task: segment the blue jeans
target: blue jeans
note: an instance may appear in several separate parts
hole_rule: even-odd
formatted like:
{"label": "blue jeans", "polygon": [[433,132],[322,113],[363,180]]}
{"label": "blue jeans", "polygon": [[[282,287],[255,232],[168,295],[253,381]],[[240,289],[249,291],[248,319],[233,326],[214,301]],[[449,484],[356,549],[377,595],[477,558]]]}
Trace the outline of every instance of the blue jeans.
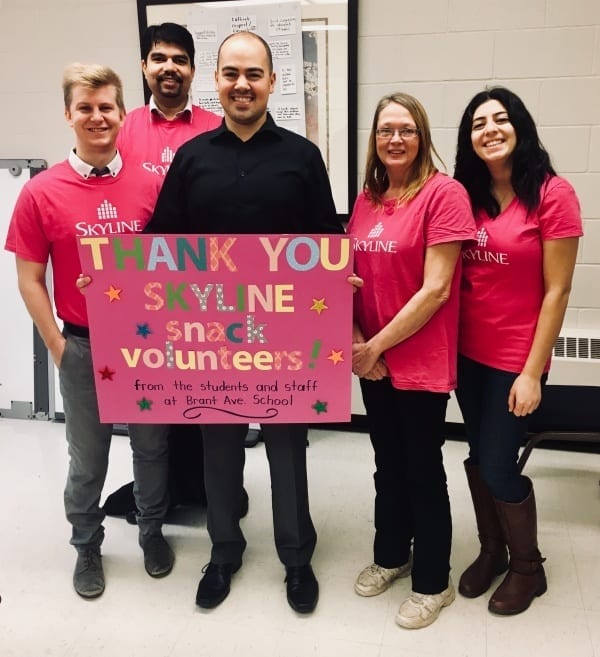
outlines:
{"label": "blue jeans", "polygon": [[371,441],[375,452],[375,521],[374,562],[385,568],[394,568],[406,563],[413,543],[412,589],[419,593],[436,594],[448,588],[452,527],[447,482],[443,462],[444,425],[448,394],[423,391],[407,391],[394,388],[389,378],[379,381],[360,380],[367,416]]}
{"label": "blue jeans", "polygon": [[[59,373],[60,390],[63,397],[67,440],[70,460],[64,498],[66,516],[72,527],[71,544],[79,550],[87,548],[99,548],[104,538],[103,522],[105,515],[99,504],[108,468],[109,454],[113,428],[111,424],[100,423],[89,339],[66,334],[67,341]],[[168,505],[168,445],[167,441],[168,425],[133,424],[129,426],[130,441],[133,452],[134,492],[139,513],[137,517],[141,544],[147,536],[160,530]]]}
{"label": "blue jeans", "polygon": [[[508,411],[508,398],[510,390],[518,374],[489,367],[459,355],[458,366],[458,386],[456,394],[465,425],[466,436],[469,444],[469,457],[472,465],[478,465],[481,476],[496,499],[506,502],[517,503],[525,499],[530,491],[527,481],[521,476],[517,465],[519,450],[524,441],[530,416],[518,417]],[[543,375],[542,384],[546,381],[547,375]]]}

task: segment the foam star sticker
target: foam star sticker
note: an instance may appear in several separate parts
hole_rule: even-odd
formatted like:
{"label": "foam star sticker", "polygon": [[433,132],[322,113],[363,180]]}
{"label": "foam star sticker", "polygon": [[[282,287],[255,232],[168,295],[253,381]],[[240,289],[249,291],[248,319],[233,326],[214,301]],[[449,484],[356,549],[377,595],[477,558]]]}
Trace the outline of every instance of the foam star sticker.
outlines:
{"label": "foam star sticker", "polygon": [[104,368],[98,371],[99,372],[101,376],[101,380],[108,380],[112,381],[115,373],[115,371],[110,369],[107,365]]}
{"label": "foam star sticker", "polygon": [[153,401],[146,399],[148,398],[143,397],[142,399],[137,401],[136,403],[138,404],[141,411],[147,410],[150,411],[153,403]]}
{"label": "foam star sticker", "polygon": [[328,307],[325,303],[325,299],[324,298],[320,299],[314,299],[313,297],[313,304],[310,308],[310,310],[314,310],[320,315],[323,310],[328,309]]}
{"label": "foam star sticker", "polygon": [[152,334],[152,331],[146,322],[143,324],[137,324],[136,327],[137,325],[136,335],[140,335],[141,336],[145,339],[149,336],[148,335]]}
{"label": "foam star sticker", "polygon": [[111,284],[108,290],[103,293],[108,296],[111,303],[116,300],[120,301],[121,300],[120,295],[122,291],[122,289],[116,288]]}
{"label": "foam star sticker", "polygon": [[327,411],[327,402],[325,402],[317,400],[317,402],[311,406],[316,411],[317,415],[328,412]]}
{"label": "foam star sticker", "polygon": [[330,354],[327,358],[332,361],[333,364],[336,365],[341,362],[344,362],[343,354],[342,350],[337,351],[332,349]]}

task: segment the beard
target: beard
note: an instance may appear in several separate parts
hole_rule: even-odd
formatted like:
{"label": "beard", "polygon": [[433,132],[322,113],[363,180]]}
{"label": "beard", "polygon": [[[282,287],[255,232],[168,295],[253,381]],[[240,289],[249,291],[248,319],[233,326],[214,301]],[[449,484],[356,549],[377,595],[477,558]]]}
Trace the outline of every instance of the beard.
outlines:
{"label": "beard", "polygon": [[[158,80],[158,88],[161,95],[168,97],[176,97],[183,95],[182,82],[183,82],[179,76],[161,76]],[[165,87],[165,83],[169,83],[169,86]]]}

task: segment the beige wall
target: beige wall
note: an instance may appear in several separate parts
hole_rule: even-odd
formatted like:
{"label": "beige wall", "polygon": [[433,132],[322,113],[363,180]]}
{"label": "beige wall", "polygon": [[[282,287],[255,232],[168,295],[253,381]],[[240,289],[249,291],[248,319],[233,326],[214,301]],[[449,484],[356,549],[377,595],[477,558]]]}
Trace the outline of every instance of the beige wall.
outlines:
{"label": "beige wall", "polygon": [[537,122],[542,139],[550,152],[556,169],[574,184],[582,205],[585,235],[581,244],[566,326],[600,330],[600,1],[594,0],[511,0],[495,3],[476,0],[424,0],[419,4],[378,0],[362,1],[359,8],[359,157],[359,170],[363,170],[367,137],[373,110],[379,97],[388,92],[401,89],[417,96],[426,107],[432,124],[435,143],[451,174],[453,168],[456,130],[462,112],[469,99],[486,85],[503,84],[521,95]]}
{"label": "beige wall", "polygon": [[63,105],[60,87],[62,71],[65,65],[73,61],[96,62],[111,66],[123,77],[126,106],[132,108],[142,103],[143,97],[139,58],[136,0],[0,0],[0,157],[43,157],[51,164],[64,159],[72,143],[71,131],[63,119]]}
{"label": "beige wall", "polygon": [[[538,123],[543,140],[553,156],[555,167],[575,185],[582,203],[586,235],[581,245],[567,326],[600,329],[600,104],[600,2],[596,0],[503,0],[502,4],[476,0],[423,0],[419,3],[387,0],[359,0],[359,170],[363,167],[367,131],[374,106],[381,95],[398,88],[415,94],[426,106],[433,126],[435,142],[450,172],[453,166],[456,127],[466,102],[486,84],[502,83],[521,95]],[[97,61],[114,67],[124,79],[126,104],[131,108],[143,103],[139,69],[136,2],[132,0],[0,0],[0,157],[42,157],[52,164],[64,158],[73,138],[63,119],[59,84],[63,66],[72,61]]]}

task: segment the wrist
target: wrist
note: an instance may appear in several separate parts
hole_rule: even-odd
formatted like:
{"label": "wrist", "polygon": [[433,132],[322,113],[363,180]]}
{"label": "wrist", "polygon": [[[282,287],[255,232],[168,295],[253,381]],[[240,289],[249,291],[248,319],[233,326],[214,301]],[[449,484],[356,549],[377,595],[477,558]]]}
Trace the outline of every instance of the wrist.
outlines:
{"label": "wrist", "polygon": [[46,347],[51,353],[55,353],[56,351],[61,349],[66,341],[62,333],[59,332],[46,342]]}
{"label": "wrist", "polygon": [[524,368],[521,372],[519,376],[530,378],[540,382],[542,375],[543,372]]}
{"label": "wrist", "polygon": [[369,353],[378,359],[382,355],[383,351],[380,346],[382,342],[379,340],[377,334],[370,339],[366,342]]}

